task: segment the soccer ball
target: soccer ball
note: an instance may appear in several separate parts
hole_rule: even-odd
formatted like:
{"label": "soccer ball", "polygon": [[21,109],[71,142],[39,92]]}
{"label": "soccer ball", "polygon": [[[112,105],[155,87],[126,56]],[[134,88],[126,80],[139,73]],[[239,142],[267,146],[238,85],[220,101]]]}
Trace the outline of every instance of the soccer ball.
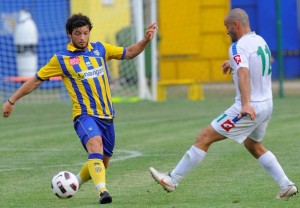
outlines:
{"label": "soccer ball", "polygon": [[69,198],[75,195],[79,188],[79,183],[77,177],[72,173],[68,171],[62,171],[55,175],[52,180],[51,185],[52,190],[57,197],[65,199],[65,198]]}

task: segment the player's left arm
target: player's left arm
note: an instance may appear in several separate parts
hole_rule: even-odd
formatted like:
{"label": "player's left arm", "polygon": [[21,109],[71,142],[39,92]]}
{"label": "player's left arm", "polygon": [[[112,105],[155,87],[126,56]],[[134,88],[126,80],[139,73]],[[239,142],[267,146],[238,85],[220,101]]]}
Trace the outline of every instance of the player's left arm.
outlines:
{"label": "player's left arm", "polygon": [[230,64],[230,60],[225,60],[223,64],[222,63],[222,68],[223,74],[226,74],[228,71],[231,72]]}
{"label": "player's left arm", "polygon": [[256,114],[250,102],[251,102],[251,89],[250,80],[249,69],[245,67],[242,67],[237,70],[238,78],[238,85],[241,97],[241,101],[242,107],[239,117],[240,117],[243,115],[249,115],[252,121],[253,120],[254,120],[256,116]]}
{"label": "player's left arm", "polygon": [[149,42],[154,38],[154,34],[157,29],[157,27],[156,23],[152,23],[147,29],[145,32],[144,37],[144,39],[126,48],[126,53],[125,58],[128,59],[132,59],[134,58],[142,52],[146,47]]}

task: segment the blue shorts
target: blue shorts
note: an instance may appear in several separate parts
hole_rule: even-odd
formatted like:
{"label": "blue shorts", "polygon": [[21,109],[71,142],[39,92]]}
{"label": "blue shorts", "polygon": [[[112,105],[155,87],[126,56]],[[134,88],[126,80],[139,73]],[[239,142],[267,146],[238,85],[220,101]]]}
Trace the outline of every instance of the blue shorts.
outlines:
{"label": "blue shorts", "polygon": [[96,136],[100,136],[102,137],[103,149],[104,155],[110,157],[113,155],[113,151],[115,143],[115,134],[114,125],[112,121],[113,120],[107,120],[87,115],[82,115],[74,121],[74,128],[76,132],[79,137],[82,144],[86,151],[86,144],[89,139]]}

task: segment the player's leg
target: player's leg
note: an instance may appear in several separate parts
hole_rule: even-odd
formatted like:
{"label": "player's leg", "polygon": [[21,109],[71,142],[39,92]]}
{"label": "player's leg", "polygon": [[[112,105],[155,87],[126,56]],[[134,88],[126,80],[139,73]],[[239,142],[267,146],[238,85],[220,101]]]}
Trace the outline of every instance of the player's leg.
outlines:
{"label": "player's leg", "polygon": [[104,155],[104,157],[103,162],[106,169],[108,168],[111,157],[109,156]]}
{"label": "player's leg", "polygon": [[180,180],[201,163],[206,155],[209,148],[212,143],[222,140],[226,138],[233,138],[237,137],[237,140],[244,138],[245,140],[246,136],[239,134],[241,126],[239,119],[236,121],[236,117],[239,113],[241,108],[240,105],[235,103],[230,107],[223,113],[212,121],[211,125],[201,131],[192,147],[187,151],[174,169],[168,174],[162,173],[158,171],[152,167],[149,168],[150,172],[156,181],[160,183],[166,191],[174,191],[176,187]]}
{"label": "player's leg", "polygon": [[103,153],[102,137],[98,136],[94,136],[88,140],[86,144],[86,148],[89,154],[87,164],[90,175],[96,188],[99,192],[100,193],[108,190],[106,188],[105,177],[105,167],[103,161],[104,158]]}
{"label": "player's leg", "polygon": [[[97,119],[97,124],[102,133],[102,143],[103,149],[102,147],[103,153],[103,162],[105,169],[107,169],[111,158],[112,157],[115,144],[115,132],[113,120],[107,120]],[[112,198],[108,192],[109,191],[105,191],[100,193],[100,203],[103,204],[110,203],[112,202]]]}
{"label": "player's leg", "polygon": [[257,159],[260,164],[272,178],[276,181],[279,186],[280,190],[278,195],[277,196],[278,199],[288,199],[292,196],[296,194],[298,191],[297,187],[295,186],[293,182],[289,180],[283,169],[272,152],[265,148],[263,144],[261,142],[257,142],[249,138],[248,138],[244,141],[244,145],[249,152]]}
{"label": "player's leg", "polygon": [[181,179],[187,175],[187,174],[201,163],[206,155],[209,148],[212,143],[225,139],[225,137],[214,130],[212,126],[208,126],[208,127],[202,130],[194,143],[190,148],[183,156],[175,168],[171,171],[170,175],[172,179],[175,184],[178,184]]}
{"label": "player's leg", "polygon": [[79,184],[80,187],[83,183],[84,183],[91,179],[88,168],[88,164],[86,161],[84,164],[77,175],[76,176],[78,180]]}
{"label": "player's leg", "polygon": [[212,126],[208,126],[208,127],[202,130],[199,135],[194,144],[190,148],[183,156],[182,158],[173,170],[169,174],[161,173],[152,167],[149,168],[150,172],[156,181],[160,183],[164,188],[166,190],[170,192],[175,190],[175,189],[178,184],[189,172],[197,167],[203,160],[206,155],[209,148],[212,143],[225,139],[225,137],[214,130]]}
{"label": "player's leg", "polygon": [[103,125],[105,126],[105,130],[103,133],[103,144],[104,150],[103,148],[104,154],[104,159],[103,161],[106,169],[108,168],[111,157],[112,157],[115,144],[115,133],[114,124],[111,120],[111,122],[105,123],[101,123],[102,127]]}
{"label": "player's leg", "polygon": [[73,125],[80,139],[82,144],[88,153],[88,160],[83,166],[79,173],[80,179],[82,182],[88,179],[88,174],[93,182],[97,191],[99,192],[100,198],[100,203],[110,203],[113,199],[110,197],[106,188],[106,181],[105,177],[106,175],[106,171],[103,160],[104,160],[104,154],[102,136],[104,131],[99,127],[97,119],[93,117],[89,116],[80,116]]}
{"label": "player's leg", "polygon": [[110,203],[112,202],[112,198],[109,194],[106,187],[106,169],[103,160],[104,160],[103,151],[102,137],[98,136],[89,139],[86,144],[86,150],[87,148],[89,154],[87,164],[88,162],[88,169],[93,182],[100,196],[100,203],[103,204]]}
{"label": "player's leg", "polygon": [[[206,155],[209,148],[212,143],[222,140],[226,138],[234,138],[238,141],[247,138],[244,134],[248,134],[245,132],[242,136],[240,133],[240,128],[244,128],[245,123],[241,119],[237,119],[237,115],[238,115],[241,109],[240,104],[235,103],[230,107],[223,113],[212,121],[211,125],[201,131],[192,147],[187,151],[174,169],[168,174],[162,173],[158,171],[152,167],[149,168],[150,172],[156,181],[160,183],[167,191],[174,191],[176,187],[180,180],[201,163]],[[243,123],[242,125],[239,123]]]}
{"label": "player's leg", "polygon": [[257,116],[253,123],[257,123],[256,124],[254,129],[249,135],[244,142],[244,145],[249,152],[257,159],[260,164],[266,171],[277,183],[280,189],[277,198],[282,199],[288,199],[292,196],[296,194],[298,191],[297,187],[291,182],[285,173],[274,154],[266,148],[262,143],[268,124],[271,118],[272,111],[273,107],[272,101],[267,101],[263,103],[253,103]]}
{"label": "player's leg", "polygon": [[[91,179],[88,168],[88,164],[86,161],[82,167],[76,177],[77,177],[80,186],[84,183]],[[103,162],[106,170],[108,168],[109,162],[111,158],[112,157],[108,157],[104,155]]]}

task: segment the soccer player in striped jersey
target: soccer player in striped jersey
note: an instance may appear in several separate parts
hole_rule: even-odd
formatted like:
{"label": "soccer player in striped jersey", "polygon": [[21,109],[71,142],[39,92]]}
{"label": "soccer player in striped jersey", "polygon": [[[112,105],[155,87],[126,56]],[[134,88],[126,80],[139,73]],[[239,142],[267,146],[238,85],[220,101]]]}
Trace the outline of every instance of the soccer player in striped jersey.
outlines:
{"label": "soccer player in striped jersey", "polygon": [[193,169],[201,163],[207,154],[210,145],[216,142],[227,138],[231,138],[236,141],[243,144],[248,151],[257,159],[260,164],[279,186],[279,192],[276,199],[288,199],[299,191],[294,183],[290,181],[273,153],[266,148],[262,143],[268,123],[271,118],[273,107],[271,81],[271,54],[268,45],[262,37],[251,31],[248,16],[244,10],[238,8],[232,10],[226,17],[224,22],[227,30],[227,34],[231,37],[233,43],[229,50],[229,54],[230,60],[224,62],[222,67],[225,74],[229,71],[231,71],[236,89],[235,103],[212,121],[211,125],[201,131],[195,142],[182,158],[174,169],[168,174],[161,173],[154,168],[150,166],[150,172],[156,181],[162,185],[169,192],[174,191],[179,182]]}
{"label": "soccer player in striped jersey", "polygon": [[105,172],[113,152],[115,141],[115,133],[113,120],[115,115],[110,91],[109,80],[110,79],[107,65],[107,61],[114,59],[120,60],[127,59],[132,59],[142,52],[150,41],[153,39],[157,27],[156,23],[151,24],[145,32],[144,39],[126,48],[115,46],[105,43],[100,42],[90,43],[89,39],[92,28],[92,23],[88,17],[79,13],[71,16],[66,23],[66,31],[71,40],[66,49],[53,55],[49,62],[38,71],[37,74],[24,83],[2,106],[3,116],[8,118],[13,111],[13,105],[22,97],[38,88],[44,81],[56,76],[60,76],[64,84],[67,89],[73,103],[73,120],[75,130],[84,148],[88,154],[88,159],[77,175],[80,185],[92,178],[96,189],[99,193],[99,200],[101,204],[111,203],[112,199],[106,187]]}

